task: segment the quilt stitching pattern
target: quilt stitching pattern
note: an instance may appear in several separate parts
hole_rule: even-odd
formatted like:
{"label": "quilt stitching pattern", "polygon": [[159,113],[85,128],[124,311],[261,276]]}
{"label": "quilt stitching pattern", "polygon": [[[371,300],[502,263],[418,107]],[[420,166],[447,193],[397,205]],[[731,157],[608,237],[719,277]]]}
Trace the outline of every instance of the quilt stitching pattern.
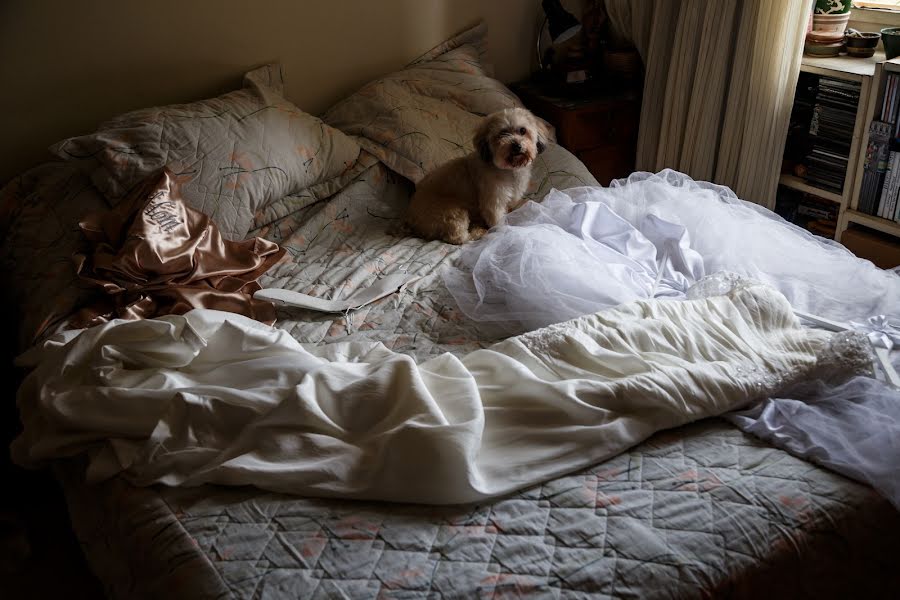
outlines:
{"label": "quilt stitching pattern", "polygon": [[581,472],[546,483],[489,504],[466,507],[434,507],[310,499],[232,490],[215,490],[213,503],[195,490],[164,490],[163,497],[237,598],[324,597],[334,593],[356,598],[410,598],[603,597],[690,597],[699,589],[717,589],[757,564],[829,540],[842,512],[872,498],[873,492],[764,445],[716,419],[658,435],[628,453]]}
{"label": "quilt stitching pattern", "polygon": [[[444,263],[453,259],[456,249],[445,244],[408,238],[392,233],[399,225],[410,193],[410,183],[379,163],[373,163],[360,177],[326,202],[318,202],[249,233],[271,239],[286,248],[291,257],[269,271],[260,280],[261,286],[284,288],[322,297],[343,297],[387,274],[407,273],[423,277],[403,293],[390,296],[349,315],[333,315],[300,310],[279,310],[278,325],[303,343],[328,343],[334,341],[382,341],[395,351],[407,353],[421,361],[444,352],[463,353],[489,345],[507,335],[502,329],[468,321],[460,312],[441,281],[440,270]],[[554,146],[541,156],[534,170],[530,198],[537,198],[554,186],[561,189],[595,182],[562,147]]]}

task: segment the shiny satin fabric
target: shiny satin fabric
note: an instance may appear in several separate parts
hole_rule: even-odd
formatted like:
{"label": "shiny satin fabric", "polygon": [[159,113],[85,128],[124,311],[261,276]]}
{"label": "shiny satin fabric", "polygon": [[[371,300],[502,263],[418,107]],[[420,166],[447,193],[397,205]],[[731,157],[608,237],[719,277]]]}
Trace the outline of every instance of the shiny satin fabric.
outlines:
{"label": "shiny satin fabric", "polygon": [[98,285],[106,293],[104,298],[76,314],[68,325],[78,328],[92,326],[114,318],[131,319],[151,318],[167,314],[183,314],[194,308],[207,308],[241,314],[268,324],[275,322],[275,308],[271,302],[253,299],[252,294],[261,288],[255,280],[281,259],[286,251],[273,242],[257,238],[236,242],[225,240],[207,216],[187,206],[181,196],[178,182],[171,172],[165,171],[150,179],[113,210],[89,215],[79,225],[91,246],[91,253],[74,255],[79,276]]}

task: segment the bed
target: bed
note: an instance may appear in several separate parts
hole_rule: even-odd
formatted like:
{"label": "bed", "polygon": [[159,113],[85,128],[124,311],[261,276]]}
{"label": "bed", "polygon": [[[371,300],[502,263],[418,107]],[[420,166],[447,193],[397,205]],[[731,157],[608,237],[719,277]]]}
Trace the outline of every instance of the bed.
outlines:
{"label": "bed", "polygon": [[[900,515],[886,499],[867,487],[774,448],[717,418],[660,433],[610,460],[490,502],[461,506],[435,506],[296,497],[245,487],[136,487],[119,476],[100,483],[85,483],[82,456],[55,461],[52,470],[63,486],[74,529],[90,564],[110,597],[229,598],[497,598],[878,597],[889,597],[900,583],[895,561],[900,549]],[[421,361],[445,353],[461,356],[496,342],[503,334],[463,316],[443,284],[439,271],[459,252],[455,247],[395,234],[415,180],[448,156],[465,150],[471,124],[478,116],[518,101],[482,69],[484,30],[479,26],[432,50],[405,69],[367,86],[302,130],[312,137],[296,145],[307,166],[292,185],[273,185],[243,197],[240,186],[229,187],[227,211],[196,202],[234,237],[262,237],[286,248],[286,257],[260,277],[260,284],[325,297],[343,297],[387,275],[403,273],[420,277],[406,289],[343,316],[279,307],[276,326],[304,344],[377,341]],[[42,166],[15,180],[2,193],[7,225],[3,262],[19,280],[23,346],[38,329],[46,335],[93,298],[94,290],[74,274],[69,258],[82,242],[76,223],[87,210],[102,209],[130,189],[114,169],[134,175],[172,161],[178,150],[174,143],[143,165],[119,152],[82,152],[87,145],[110,140],[96,137],[63,142],[57,149],[67,160]],[[550,190],[597,184],[583,164],[561,147],[552,146],[538,159],[529,198],[539,200]],[[248,76],[248,85],[276,95],[281,75],[275,66]],[[237,163],[236,178],[255,170],[239,149],[229,148],[226,162]],[[195,161],[180,159],[179,169],[205,185],[206,174],[190,170]],[[104,131],[119,134],[135,124],[122,118]],[[201,123],[213,113],[192,113],[191,124]],[[350,136],[346,141],[323,128],[332,127]],[[245,207],[249,197],[267,199],[259,205]],[[264,96],[266,107],[279,100]]]}

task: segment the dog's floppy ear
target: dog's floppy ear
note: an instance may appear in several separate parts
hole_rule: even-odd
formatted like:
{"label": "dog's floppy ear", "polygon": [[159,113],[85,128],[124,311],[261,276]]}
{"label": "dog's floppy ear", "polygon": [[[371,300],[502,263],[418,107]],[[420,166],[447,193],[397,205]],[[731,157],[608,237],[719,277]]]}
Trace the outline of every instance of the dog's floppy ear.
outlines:
{"label": "dog's floppy ear", "polygon": [[535,121],[537,126],[538,136],[536,147],[538,154],[541,154],[546,148],[547,143],[556,143],[555,128],[546,121],[538,117],[535,117]]}
{"label": "dog's floppy ear", "polygon": [[490,118],[485,117],[476,129],[473,138],[473,144],[477,152],[481,159],[488,163],[493,163],[493,156],[490,144],[491,122]]}

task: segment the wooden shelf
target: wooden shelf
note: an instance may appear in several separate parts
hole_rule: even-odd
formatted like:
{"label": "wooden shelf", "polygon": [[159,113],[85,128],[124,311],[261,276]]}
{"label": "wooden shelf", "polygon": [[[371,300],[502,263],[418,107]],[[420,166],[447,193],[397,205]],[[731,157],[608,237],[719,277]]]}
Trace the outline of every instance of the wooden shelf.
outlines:
{"label": "wooden shelf", "polygon": [[801,178],[788,174],[782,174],[779,179],[779,183],[785,187],[816,196],[839,204],[843,204],[843,196],[835,192],[825,190],[809,185]]}
{"label": "wooden shelf", "polygon": [[870,58],[857,58],[844,55],[835,57],[816,57],[804,55],[801,62],[801,71],[830,78],[860,82],[860,94],[855,116],[843,188],[840,193],[818,189],[799,178],[788,175],[781,175],[780,183],[787,187],[832,201],[839,205],[835,239],[840,240],[843,232],[851,222],[857,223],[896,236],[900,235],[900,228],[889,221],[851,210],[857,207],[862,183],[862,169],[869,140],[870,123],[883,95],[885,77],[882,75],[889,65],[900,71],[900,60],[887,61],[884,52],[879,50]]}
{"label": "wooden shelf", "polygon": [[780,185],[837,203],[839,207],[835,239],[840,240],[843,233],[851,223],[869,228],[896,238],[900,238],[900,223],[857,211],[863,176],[862,169],[869,140],[870,121],[878,114],[885,93],[886,81],[885,71],[900,73],[900,57],[886,61],[884,51],[877,51],[873,57],[863,59],[845,56],[831,57],[815,57],[804,55],[801,62],[801,71],[817,75],[860,82],[860,97],[857,107],[850,150],[848,154],[849,160],[841,193],[827,191],[808,184],[803,179],[787,174],[782,174],[779,179]]}
{"label": "wooden shelf", "polygon": [[885,71],[897,73],[900,72],[900,56],[886,61],[882,64]]}
{"label": "wooden shelf", "polygon": [[841,79],[857,81],[861,82],[865,78],[873,77],[878,63],[885,61],[885,55],[883,51],[877,51],[872,57],[866,58],[851,57],[844,55],[833,57],[817,57],[805,55],[802,57],[801,70],[806,72],[833,77]]}
{"label": "wooden shelf", "polygon": [[871,215],[855,210],[846,210],[847,221],[861,225],[895,236],[900,236],[900,223],[894,221]]}

